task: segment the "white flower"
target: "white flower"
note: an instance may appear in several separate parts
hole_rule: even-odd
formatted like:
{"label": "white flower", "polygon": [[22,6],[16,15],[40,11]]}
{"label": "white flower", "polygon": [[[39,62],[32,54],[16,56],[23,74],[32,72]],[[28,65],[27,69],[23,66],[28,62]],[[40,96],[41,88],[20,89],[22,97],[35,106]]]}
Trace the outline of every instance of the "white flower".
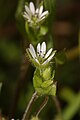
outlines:
{"label": "white flower", "polygon": [[43,21],[47,16],[48,15],[48,11],[44,11],[43,13],[43,6],[42,5],[38,8],[36,9],[33,2],[30,2],[29,6],[25,5],[25,10],[23,16],[28,22],[30,25],[30,26],[34,27],[32,26],[37,26],[38,24],[39,23]]}
{"label": "white flower", "polygon": [[26,49],[26,51],[31,59],[33,63],[36,67],[39,66],[37,67],[42,67],[48,65],[54,56],[56,52],[56,50],[53,51],[52,47],[47,53],[46,50],[46,44],[44,41],[40,46],[40,43],[38,43],[37,48],[37,53],[35,50],[32,44],[31,43],[28,49]]}

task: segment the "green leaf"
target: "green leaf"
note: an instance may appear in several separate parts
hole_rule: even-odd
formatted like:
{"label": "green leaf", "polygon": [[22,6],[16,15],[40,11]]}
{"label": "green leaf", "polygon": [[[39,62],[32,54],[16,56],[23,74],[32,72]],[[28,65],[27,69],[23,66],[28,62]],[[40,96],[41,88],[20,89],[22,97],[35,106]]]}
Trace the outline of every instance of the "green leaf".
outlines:
{"label": "green leaf", "polygon": [[34,88],[39,87],[41,86],[42,82],[42,78],[38,76],[35,75],[33,78],[33,82]]}
{"label": "green leaf", "polygon": [[50,86],[53,82],[52,80],[46,80],[48,81],[44,81],[41,85],[42,88],[46,88]]}
{"label": "green leaf", "polygon": [[44,95],[48,92],[44,90],[45,89],[39,88],[35,88],[35,89],[39,95]]}
{"label": "green leaf", "polygon": [[42,83],[42,79],[39,73],[39,71],[40,70],[36,69],[34,74],[33,81],[34,88],[40,87]]}
{"label": "green leaf", "polygon": [[49,95],[55,96],[56,94],[56,86],[57,85],[53,84],[49,93]]}
{"label": "green leaf", "polygon": [[55,96],[56,94],[56,85],[52,84],[54,85],[50,85],[46,87],[43,86],[42,88],[35,88],[35,89],[38,93],[40,95],[50,95]]}
{"label": "green leaf", "polygon": [[[55,95],[56,93],[56,86],[57,85],[53,84],[53,80],[51,79],[47,79],[46,81],[41,75],[42,75],[45,77],[46,77],[46,74],[50,74],[48,77],[49,78],[51,78],[51,69],[50,67],[48,68],[44,71],[43,70],[44,75],[43,74],[40,75],[40,73],[39,69],[36,69],[34,73],[33,82],[34,87],[38,94],[41,95]],[[50,73],[48,73],[49,71]],[[47,70],[47,73],[46,72]]]}

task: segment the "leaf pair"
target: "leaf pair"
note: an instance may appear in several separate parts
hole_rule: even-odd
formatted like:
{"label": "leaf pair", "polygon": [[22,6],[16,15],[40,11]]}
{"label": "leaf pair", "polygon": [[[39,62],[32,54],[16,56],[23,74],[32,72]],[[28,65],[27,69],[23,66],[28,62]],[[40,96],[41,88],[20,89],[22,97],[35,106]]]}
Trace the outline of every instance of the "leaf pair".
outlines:
{"label": "leaf pair", "polygon": [[38,93],[40,95],[51,95],[55,96],[56,92],[56,85],[54,83],[52,78],[54,78],[54,76],[55,72],[50,69],[52,68],[49,67],[44,70],[43,71],[39,71],[39,69],[36,69],[34,75],[33,80],[33,84],[35,89]]}

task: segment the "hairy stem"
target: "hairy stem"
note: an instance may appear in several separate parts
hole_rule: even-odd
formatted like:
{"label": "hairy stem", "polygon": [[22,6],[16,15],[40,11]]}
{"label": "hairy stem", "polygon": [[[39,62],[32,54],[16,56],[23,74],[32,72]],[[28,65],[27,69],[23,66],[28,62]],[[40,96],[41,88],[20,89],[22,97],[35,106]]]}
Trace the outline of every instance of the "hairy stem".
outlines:
{"label": "hairy stem", "polygon": [[37,112],[36,116],[38,116],[47,103],[49,98],[50,97],[46,96],[43,102]]}
{"label": "hairy stem", "polygon": [[32,96],[31,100],[29,102],[24,114],[22,120],[30,120],[28,119],[29,117],[30,111],[32,107],[32,103],[33,105],[35,98],[36,100],[37,94],[37,92],[35,92]]}
{"label": "hairy stem", "polygon": [[61,109],[60,104],[56,96],[53,96],[52,98],[55,103],[56,108],[59,116],[60,116],[60,120],[62,120]]}

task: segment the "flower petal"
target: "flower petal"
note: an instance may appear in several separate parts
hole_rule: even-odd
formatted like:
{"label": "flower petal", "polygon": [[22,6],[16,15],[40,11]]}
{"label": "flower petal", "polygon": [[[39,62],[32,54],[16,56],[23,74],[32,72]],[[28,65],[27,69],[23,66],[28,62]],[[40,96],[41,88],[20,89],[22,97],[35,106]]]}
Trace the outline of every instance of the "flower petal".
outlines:
{"label": "flower petal", "polygon": [[25,11],[29,14],[27,15],[31,16],[31,12],[28,6],[26,4],[25,6]]}
{"label": "flower petal", "polygon": [[56,49],[54,52],[53,50],[53,54],[41,65],[46,65],[47,63],[51,61],[51,60],[55,54],[56,53]]}
{"label": "flower petal", "polygon": [[31,43],[30,46],[29,51],[34,59],[36,58],[36,53],[34,48]]}
{"label": "flower petal", "polygon": [[39,11],[39,10],[37,7],[36,12],[37,15]]}
{"label": "flower petal", "polygon": [[43,6],[41,6],[39,10],[39,16],[42,14],[43,10]]}
{"label": "flower petal", "polygon": [[23,17],[29,20],[30,21],[31,20],[29,15],[25,12],[24,13]]}
{"label": "flower petal", "polygon": [[53,49],[52,48],[46,53],[45,58],[46,60],[47,56],[48,58],[51,53]]}
{"label": "flower petal", "polygon": [[53,58],[55,54],[55,52],[47,59],[49,63],[49,60],[50,62],[52,58]]}
{"label": "flower petal", "polygon": [[45,15],[44,17],[38,19],[37,22],[37,23],[43,21],[45,19]]}
{"label": "flower petal", "polygon": [[43,57],[46,52],[46,43],[44,41],[41,46],[41,56]]}
{"label": "flower petal", "polygon": [[35,59],[35,61],[39,64],[40,64],[38,60],[39,59]]}
{"label": "flower petal", "polygon": [[35,13],[35,7],[33,2],[30,2],[29,6],[31,11],[34,16]]}
{"label": "flower petal", "polygon": [[40,18],[41,18],[48,15],[48,11],[43,12],[40,16]]}
{"label": "flower petal", "polygon": [[38,43],[37,48],[37,53],[39,56],[40,52],[40,43]]}

